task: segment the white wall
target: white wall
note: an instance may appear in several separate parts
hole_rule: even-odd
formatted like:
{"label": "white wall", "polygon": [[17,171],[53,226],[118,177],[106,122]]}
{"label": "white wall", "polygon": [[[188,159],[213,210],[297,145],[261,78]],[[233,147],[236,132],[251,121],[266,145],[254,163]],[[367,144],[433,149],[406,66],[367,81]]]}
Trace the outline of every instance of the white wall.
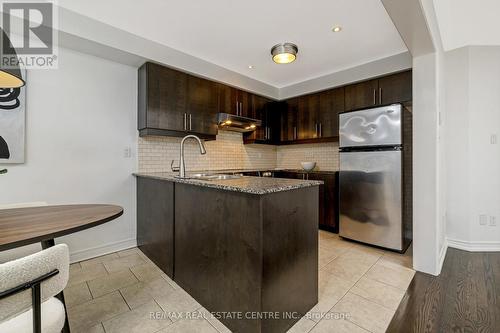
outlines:
{"label": "white wall", "polygon": [[[476,251],[500,250],[500,226],[490,226],[490,218],[494,217],[497,221],[500,216],[500,145],[491,143],[491,135],[500,135],[500,47],[467,47],[446,53],[446,96],[448,108],[447,156],[450,167],[448,175],[448,241],[451,246],[467,250]],[[487,225],[479,225],[480,215],[487,215]]]}
{"label": "white wall", "polygon": [[[80,259],[135,245],[135,181],[132,175],[136,168],[136,118],[137,72],[135,68],[65,49],[60,49],[58,70],[32,70],[28,72],[27,83],[26,142],[26,163],[19,165],[1,165],[9,169],[8,174],[0,175],[0,204],[20,202],[45,201],[51,204],[92,203],[105,203],[121,205],[124,209],[124,215],[112,222],[56,240],[69,245],[73,260]],[[124,147],[132,147],[132,158],[124,158]]]}
{"label": "white wall", "polygon": [[439,20],[439,26],[445,50],[448,51],[467,46],[485,46],[500,45],[500,20],[498,20],[498,15],[500,11],[500,2],[497,0],[483,0],[479,1],[461,0],[432,0],[436,9],[436,13]]}

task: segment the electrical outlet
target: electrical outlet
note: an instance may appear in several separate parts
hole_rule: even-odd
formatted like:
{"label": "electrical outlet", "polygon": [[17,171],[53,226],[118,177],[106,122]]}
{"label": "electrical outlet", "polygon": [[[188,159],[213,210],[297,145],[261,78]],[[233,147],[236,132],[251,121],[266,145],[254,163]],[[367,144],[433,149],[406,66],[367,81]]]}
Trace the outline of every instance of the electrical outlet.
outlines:
{"label": "electrical outlet", "polygon": [[493,144],[497,144],[497,136],[496,134],[492,134],[490,137],[490,143]]}
{"label": "electrical outlet", "polygon": [[132,154],[131,147],[125,147],[124,150],[123,154],[124,158],[131,158]]}
{"label": "electrical outlet", "polygon": [[483,214],[482,213],[479,217],[479,224],[482,225],[487,225],[488,216]]}
{"label": "electrical outlet", "polygon": [[497,225],[496,216],[490,216],[489,225],[491,226],[495,226]]}

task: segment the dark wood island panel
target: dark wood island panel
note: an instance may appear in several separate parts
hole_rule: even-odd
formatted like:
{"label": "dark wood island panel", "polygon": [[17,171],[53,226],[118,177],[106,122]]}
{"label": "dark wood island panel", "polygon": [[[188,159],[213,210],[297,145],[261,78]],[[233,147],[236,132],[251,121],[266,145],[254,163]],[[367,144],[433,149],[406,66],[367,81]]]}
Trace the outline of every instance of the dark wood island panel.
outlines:
{"label": "dark wood island panel", "polygon": [[[227,327],[236,332],[285,332],[318,302],[318,243],[317,235],[318,213],[318,186],[309,187],[261,195],[228,191],[177,183],[175,187],[175,281],[207,309],[212,312],[240,313],[244,318],[219,318]],[[267,316],[272,313],[280,318],[248,318],[256,315]]]}
{"label": "dark wood island panel", "polygon": [[173,279],[174,268],[174,183],[169,181],[141,177],[137,177],[137,243],[139,248],[161,269],[169,276]]}

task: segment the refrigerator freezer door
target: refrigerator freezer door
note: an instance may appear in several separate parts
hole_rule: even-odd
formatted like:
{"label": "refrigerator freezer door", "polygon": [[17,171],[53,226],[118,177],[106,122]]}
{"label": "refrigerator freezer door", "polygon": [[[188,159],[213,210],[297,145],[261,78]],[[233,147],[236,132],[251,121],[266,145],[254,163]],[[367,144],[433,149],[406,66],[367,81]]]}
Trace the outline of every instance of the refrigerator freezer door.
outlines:
{"label": "refrigerator freezer door", "polygon": [[340,114],[339,119],[340,131],[340,140],[339,144],[340,148],[355,147],[378,146],[387,146],[400,145],[402,142],[402,106],[396,103],[395,105],[345,113]]}
{"label": "refrigerator freezer door", "polygon": [[402,151],[390,151],[358,152],[341,152],[340,157],[340,173],[339,177],[340,199],[340,224],[339,228],[340,236],[366,243],[396,250],[402,250],[402,170],[401,165]]}

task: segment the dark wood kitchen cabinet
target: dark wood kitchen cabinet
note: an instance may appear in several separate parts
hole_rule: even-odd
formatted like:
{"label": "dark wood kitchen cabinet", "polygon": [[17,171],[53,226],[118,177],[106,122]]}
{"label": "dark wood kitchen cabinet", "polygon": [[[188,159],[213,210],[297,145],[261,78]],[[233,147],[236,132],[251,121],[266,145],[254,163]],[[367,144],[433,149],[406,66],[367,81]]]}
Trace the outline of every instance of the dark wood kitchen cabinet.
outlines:
{"label": "dark wood kitchen cabinet", "polygon": [[138,79],[138,128],[140,136],[154,135],[175,136],[184,136],[189,133],[195,134],[205,139],[214,139],[217,132],[216,115],[218,106],[217,99],[217,83],[200,78],[159,65],[148,62],[139,68]]}
{"label": "dark wood kitchen cabinet", "polygon": [[139,70],[138,113],[138,130],[150,130],[155,132],[166,131],[185,131],[186,100],[188,76],[184,73],[173,70],[169,68],[150,63],[145,63]]}
{"label": "dark wood kitchen cabinet", "polygon": [[292,142],[298,139],[297,126],[298,120],[297,118],[298,114],[299,98],[293,98],[286,101],[281,113],[281,121],[280,128],[281,126],[280,141],[281,143]]}
{"label": "dark wood kitchen cabinet", "polygon": [[253,94],[250,94],[250,99],[249,104],[252,108],[248,113],[248,117],[261,120],[262,124],[254,131],[243,135],[244,139],[244,143],[278,144],[279,142],[279,136],[280,130],[279,126],[280,122],[280,110],[281,104],[265,97]]}
{"label": "dark wood kitchen cabinet", "polygon": [[378,90],[379,102],[380,105],[384,105],[396,103],[407,102],[412,100],[412,71],[407,71],[399,73],[380,78],[379,80],[379,86]]}
{"label": "dark wood kitchen cabinet", "polygon": [[346,111],[350,110],[359,109],[370,107],[378,105],[377,95],[378,85],[378,81],[379,80],[375,79],[351,85],[345,87],[345,107]]}
{"label": "dark wood kitchen cabinet", "polygon": [[188,131],[201,134],[206,134],[215,136],[217,133],[216,115],[218,111],[217,83],[193,76],[188,76],[187,103],[187,122],[186,126]]}
{"label": "dark wood kitchen cabinet", "polygon": [[137,245],[162,271],[172,278],[174,269],[174,183],[168,181],[141,177],[137,177]]}
{"label": "dark wood kitchen cabinet", "polygon": [[344,111],[344,88],[341,87],[299,97],[286,100],[287,108],[283,113],[281,125],[281,140],[283,144],[298,143],[309,143],[329,141],[336,141],[338,137],[338,114]]}
{"label": "dark wood kitchen cabinet", "polygon": [[339,136],[339,114],[345,110],[344,87],[329,90],[319,93],[319,98],[318,121],[319,125],[318,126],[319,138],[335,138]]}
{"label": "dark wood kitchen cabinet", "polygon": [[338,199],[338,173],[328,173],[315,172],[307,174],[307,178],[310,180],[319,180],[325,183],[320,187],[319,202],[319,212],[320,216],[319,223],[319,228],[337,233],[339,225],[338,216],[339,212]]}
{"label": "dark wood kitchen cabinet", "polygon": [[217,85],[218,112],[231,114],[239,116],[248,117],[252,117],[252,111],[253,94],[219,83]]}
{"label": "dark wood kitchen cabinet", "polygon": [[319,94],[310,94],[298,98],[298,140],[311,139],[318,137],[318,121],[319,99]]}
{"label": "dark wood kitchen cabinet", "polygon": [[367,81],[345,86],[345,110],[347,111],[398,103],[410,102],[412,98],[412,71],[410,70]]}
{"label": "dark wood kitchen cabinet", "polygon": [[324,184],[319,187],[319,228],[325,230],[338,233],[339,222],[338,189],[338,172],[313,172],[307,173],[303,171],[285,170],[273,171],[274,177],[278,178],[318,180],[323,182]]}

